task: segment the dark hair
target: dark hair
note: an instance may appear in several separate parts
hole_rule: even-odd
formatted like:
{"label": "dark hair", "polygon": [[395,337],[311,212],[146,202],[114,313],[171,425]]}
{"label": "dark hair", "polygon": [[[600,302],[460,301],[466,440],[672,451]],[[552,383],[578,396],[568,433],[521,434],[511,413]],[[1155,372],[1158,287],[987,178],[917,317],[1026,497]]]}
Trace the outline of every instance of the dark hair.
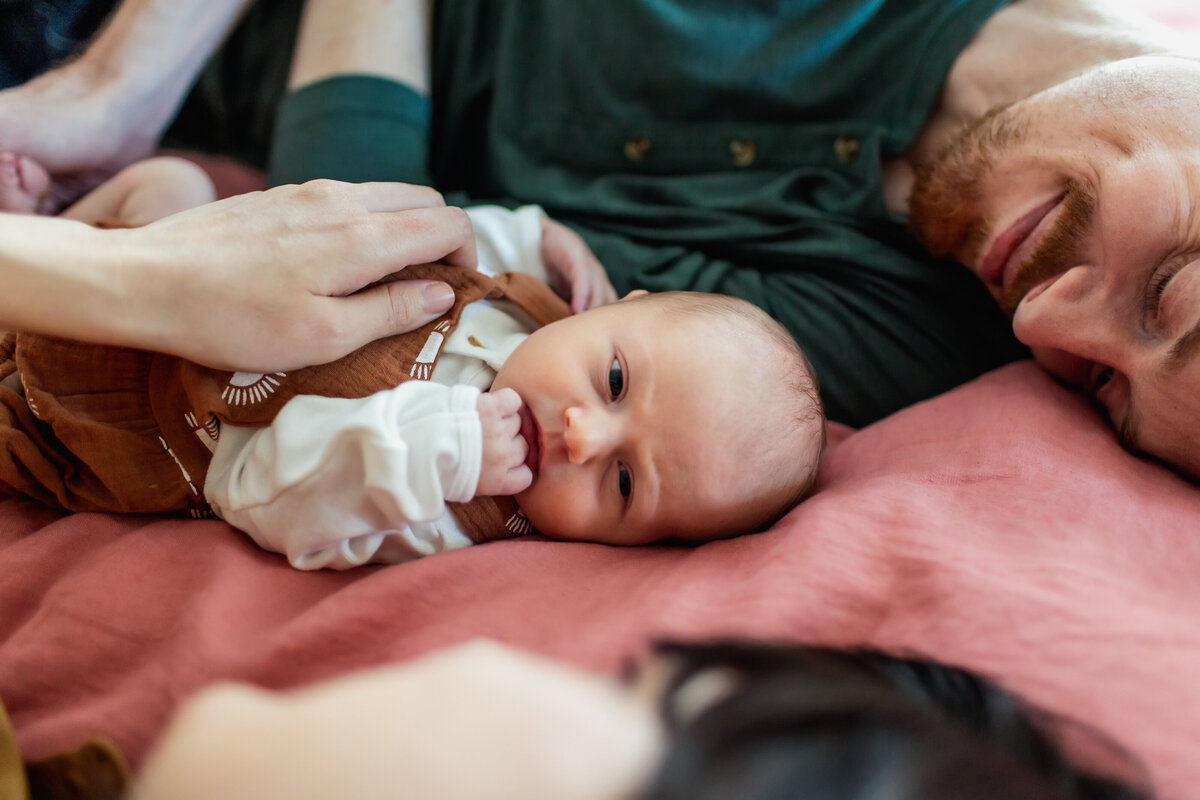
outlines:
{"label": "dark hair", "polygon": [[[1044,725],[1050,720],[1001,688],[965,671],[926,661],[898,658],[871,651],[837,651],[823,648],[735,643],[700,645],[659,644],[658,651],[680,664],[663,699],[663,714],[671,734],[668,751],[656,777],[637,800],[1011,800],[1148,800],[1152,795],[1079,771],[1069,762]],[[679,712],[679,694],[694,678],[722,670],[733,672],[733,689],[693,717]]]}

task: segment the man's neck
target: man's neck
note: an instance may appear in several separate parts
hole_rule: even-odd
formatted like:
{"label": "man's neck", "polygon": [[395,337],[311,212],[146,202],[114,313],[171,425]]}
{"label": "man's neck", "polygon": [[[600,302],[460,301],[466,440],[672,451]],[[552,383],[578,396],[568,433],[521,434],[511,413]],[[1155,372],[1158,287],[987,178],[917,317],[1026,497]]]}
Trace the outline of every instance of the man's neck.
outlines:
{"label": "man's neck", "polygon": [[885,186],[889,208],[906,210],[913,172],[922,163],[937,154],[955,132],[997,106],[1007,105],[1082,74],[1092,68],[1124,58],[1187,49],[1187,45],[1167,29],[1126,10],[1126,4],[1099,0],[1017,0],[995,14],[956,59],[932,116],[903,158],[885,165]]}

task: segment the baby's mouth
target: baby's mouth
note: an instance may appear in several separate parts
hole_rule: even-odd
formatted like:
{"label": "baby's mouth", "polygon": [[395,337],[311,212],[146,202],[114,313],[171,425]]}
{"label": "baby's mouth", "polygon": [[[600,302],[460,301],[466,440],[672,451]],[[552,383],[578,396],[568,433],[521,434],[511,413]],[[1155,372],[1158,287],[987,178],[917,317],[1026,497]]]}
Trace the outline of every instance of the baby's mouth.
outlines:
{"label": "baby's mouth", "polygon": [[530,469],[535,479],[539,473],[542,453],[541,431],[536,419],[528,404],[521,406],[520,415],[521,422],[520,433],[526,441],[528,448],[525,463]]}

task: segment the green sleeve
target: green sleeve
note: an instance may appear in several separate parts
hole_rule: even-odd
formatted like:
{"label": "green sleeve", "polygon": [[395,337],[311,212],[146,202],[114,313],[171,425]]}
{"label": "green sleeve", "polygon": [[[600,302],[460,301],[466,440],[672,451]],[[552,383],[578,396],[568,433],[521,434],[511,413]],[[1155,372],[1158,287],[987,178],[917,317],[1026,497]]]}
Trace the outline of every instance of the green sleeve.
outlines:
{"label": "green sleeve", "polygon": [[349,182],[396,181],[426,185],[431,184],[427,166],[430,117],[429,99],[402,84],[373,75],[336,76],[300,88],[284,97],[276,122],[268,168],[269,184],[299,183],[316,178],[332,178]]}
{"label": "green sleeve", "polygon": [[[986,371],[1029,355],[1012,335],[1010,325],[982,285],[965,268],[949,262],[932,262],[902,228],[867,235],[856,227],[828,224],[801,237],[805,247],[801,253],[791,246],[773,254],[762,248],[749,259],[712,249],[638,243],[575,224],[602,263],[621,267],[610,274],[620,295],[635,287],[659,291],[684,288],[742,297],[769,312],[790,331],[815,367],[829,418],[859,428],[900,409],[953,388]],[[682,286],[679,275],[690,276]]]}

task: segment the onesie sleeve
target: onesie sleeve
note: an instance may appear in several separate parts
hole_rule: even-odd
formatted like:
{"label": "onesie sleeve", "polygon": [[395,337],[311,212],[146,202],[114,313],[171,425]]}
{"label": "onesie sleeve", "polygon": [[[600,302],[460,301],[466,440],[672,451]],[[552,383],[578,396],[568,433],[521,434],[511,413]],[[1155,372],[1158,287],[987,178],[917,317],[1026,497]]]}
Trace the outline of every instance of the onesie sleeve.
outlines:
{"label": "onesie sleeve", "polygon": [[223,428],[205,483],[205,496],[219,515],[268,550],[283,553],[297,569],[343,569],[368,563],[394,563],[472,544],[445,506],[448,501],[465,502],[473,498],[481,470],[482,430],[475,404],[480,391],[470,386],[450,386],[424,381],[409,381],[395,388],[357,399],[298,396],[289,401],[268,428]]}

